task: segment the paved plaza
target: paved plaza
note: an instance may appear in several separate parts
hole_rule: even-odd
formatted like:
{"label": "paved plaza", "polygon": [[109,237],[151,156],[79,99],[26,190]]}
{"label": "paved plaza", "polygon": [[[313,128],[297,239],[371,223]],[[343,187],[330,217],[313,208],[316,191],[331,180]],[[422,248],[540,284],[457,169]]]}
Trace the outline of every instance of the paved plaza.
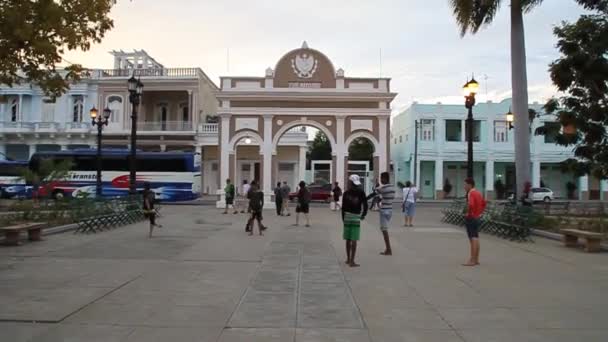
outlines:
{"label": "paved plaza", "polygon": [[419,208],[415,228],[401,228],[401,216],[394,217],[392,231],[394,257],[380,256],[384,245],[377,227],[378,213],[371,213],[364,222],[358,253],[359,268],[346,267],[339,214],[324,208],[312,208],[312,228],[292,227],[294,217],[278,217],[270,210],[265,212],[265,221],[271,227],[264,236],[247,236],[244,231],[245,215],[221,215],[220,211],[208,206],[164,206],[161,222],[165,225],[152,240],[147,238],[147,223],[142,223],[92,235],[66,233],[49,236],[42,242],[0,249],[0,341],[211,341],[215,342],[334,341],[354,342],[375,341],[501,342],[505,341],[608,341],[608,254],[589,254],[565,248],[558,242],[537,238],[535,243],[520,244],[482,235],[481,267],[466,268],[459,265],[466,260],[468,249],[465,233],[459,228],[441,224],[439,207]]}

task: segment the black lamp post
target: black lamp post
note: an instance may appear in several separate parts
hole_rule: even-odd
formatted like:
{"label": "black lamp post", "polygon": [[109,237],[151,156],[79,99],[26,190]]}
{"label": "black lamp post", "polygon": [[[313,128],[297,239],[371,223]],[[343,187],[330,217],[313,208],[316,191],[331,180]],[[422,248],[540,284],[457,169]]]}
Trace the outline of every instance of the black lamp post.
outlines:
{"label": "black lamp post", "polygon": [[468,113],[466,121],[466,133],[468,145],[467,156],[467,178],[473,178],[473,112],[473,108],[475,104],[475,96],[479,89],[479,85],[477,81],[472,77],[463,87],[465,98],[465,106],[468,110]]}
{"label": "black lamp post", "polygon": [[511,110],[511,108],[509,108],[509,110],[506,114],[506,121],[508,122],[508,126],[509,130],[513,129],[514,115]]}
{"label": "black lamp post", "polygon": [[137,190],[136,189],[136,148],[137,120],[137,111],[143,91],[143,84],[133,76],[128,81],[129,100],[132,106],[131,123],[130,156],[129,165],[130,174],[129,181],[129,191],[130,195],[135,195]]}
{"label": "black lamp post", "polygon": [[90,111],[90,116],[92,120],[92,125],[97,127],[97,145],[96,172],[97,170],[96,179],[96,197],[99,198],[102,196],[102,178],[101,174],[102,166],[102,158],[101,154],[102,144],[102,130],[104,125],[107,125],[112,111],[108,108],[104,109],[102,115],[100,116],[97,109],[94,106]]}

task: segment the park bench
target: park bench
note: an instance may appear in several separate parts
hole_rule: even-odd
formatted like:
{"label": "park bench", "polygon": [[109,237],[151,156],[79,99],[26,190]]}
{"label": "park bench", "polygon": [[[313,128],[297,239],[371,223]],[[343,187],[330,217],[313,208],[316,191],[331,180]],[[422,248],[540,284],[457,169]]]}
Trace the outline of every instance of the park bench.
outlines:
{"label": "park bench", "polygon": [[577,247],[579,238],[585,238],[584,250],[589,253],[595,252],[599,252],[601,248],[600,243],[603,237],[603,234],[591,232],[575,229],[561,229],[560,231],[564,236],[563,240],[566,247]]}
{"label": "park bench", "polygon": [[15,246],[20,244],[19,238],[22,231],[28,231],[28,239],[31,241],[41,241],[41,232],[42,228],[46,226],[46,223],[38,222],[32,222],[30,223],[25,223],[1,227],[0,226],[0,230],[4,231],[5,235],[5,244]]}

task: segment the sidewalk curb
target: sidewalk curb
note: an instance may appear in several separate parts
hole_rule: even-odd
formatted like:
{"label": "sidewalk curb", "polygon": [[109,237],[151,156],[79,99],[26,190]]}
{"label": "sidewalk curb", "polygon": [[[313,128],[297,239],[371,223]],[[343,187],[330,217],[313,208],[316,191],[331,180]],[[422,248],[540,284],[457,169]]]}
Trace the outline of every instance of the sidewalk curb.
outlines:
{"label": "sidewalk curb", "polygon": [[[531,229],[532,235],[543,237],[549,239],[558,241],[562,241],[562,235],[558,233],[554,233],[536,229]],[[604,243],[605,244],[601,244],[601,247],[602,251],[608,251],[608,244]]]}

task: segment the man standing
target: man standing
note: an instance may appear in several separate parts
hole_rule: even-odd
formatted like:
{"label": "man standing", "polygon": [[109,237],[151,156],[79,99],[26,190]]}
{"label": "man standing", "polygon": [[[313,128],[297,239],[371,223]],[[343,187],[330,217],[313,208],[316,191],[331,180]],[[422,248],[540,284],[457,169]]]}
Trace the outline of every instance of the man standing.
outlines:
{"label": "man standing", "polygon": [[247,196],[250,189],[250,185],[247,180],[244,180],[243,183],[241,197],[242,195],[243,201],[244,203],[242,208],[241,209],[241,213],[245,213],[245,212],[244,208],[247,207],[248,208],[247,212],[249,212],[248,203],[248,196]]}
{"label": "man standing", "polygon": [[380,229],[383,235],[385,246],[384,252],[379,253],[382,255],[392,255],[392,250],[391,248],[388,230],[392,216],[393,205],[393,201],[395,197],[395,188],[390,182],[389,172],[382,172],[380,179],[381,185],[377,187],[375,191],[380,199],[379,209],[380,225]]}
{"label": "man standing", "polygon": [[235,186],[232,184],[230,179],[226,179],[226,185],[224,189],[225,195],[225,211],[222,213],[227,215],[229,206],[232,206],[234,210],[234,214],[238,214],[238,211],[236,206],[235,205]]}
{"label": "man standing", "polygon": [[248,231],[250,236],[253,235],[253,229],[255,221],[259,222],[258,223],[259,235],[262,236],[264,230],[268,229],[263,225],[262,220],[263,220],[262,213],[264,202],[264,194],[259,189],[257,182],[253,181],[252,180],[250,189],[248,193],[249,204],[248,205],[251,215],[246,225],[249,229]]}
{"label": "man standing", "polygon": [[342,190],[339,186],[339,183],[336,181],[332,190],[333,197],[334,203],[334,209],[332,210],[339,210],[340,206],[340,198],[342,195]]}
{"label": "man standing", "polygon": [[475,266],[479,265],[479,258],[480,246],[478,232],[480,224],[480,218],[485,208],[486,203],[481,194],[475,187],[475,181],[471,178],[467,178],[465,181],[464,187],[467,194],[467,206],[466,210],[465,223],[470,244],[470,258],[468,262],[463,264],[463,266]]}
{"label": "man standing", "polygon": [[282,183],[278,182],[276,188],[274,189],[275,201],[277,215],[279,216],[283,215],[282,214],[283,196],[282,195],[281,184]]}
{"label": "man standing", "polygon": [[291,191],[291,189],[285,180],[282,187],[281,186],[282,196],[283,201],[282,212],[283,216],[290,216],[289,207],[289,195]]}
{"label": "man standing", "polygon": [[348,183],[348,189],[343,193],[342,201],[343,237],[346,243],[346,251],[347,257],[346,264],[352,267],[361,266],[355,262],[355,258],[357,246],[357,242],[360,238],[360,223],[365,217],[367,215],[368,207],[366,196],[364,192],[360,187],[361,183],[358,175],[350,175]]}

